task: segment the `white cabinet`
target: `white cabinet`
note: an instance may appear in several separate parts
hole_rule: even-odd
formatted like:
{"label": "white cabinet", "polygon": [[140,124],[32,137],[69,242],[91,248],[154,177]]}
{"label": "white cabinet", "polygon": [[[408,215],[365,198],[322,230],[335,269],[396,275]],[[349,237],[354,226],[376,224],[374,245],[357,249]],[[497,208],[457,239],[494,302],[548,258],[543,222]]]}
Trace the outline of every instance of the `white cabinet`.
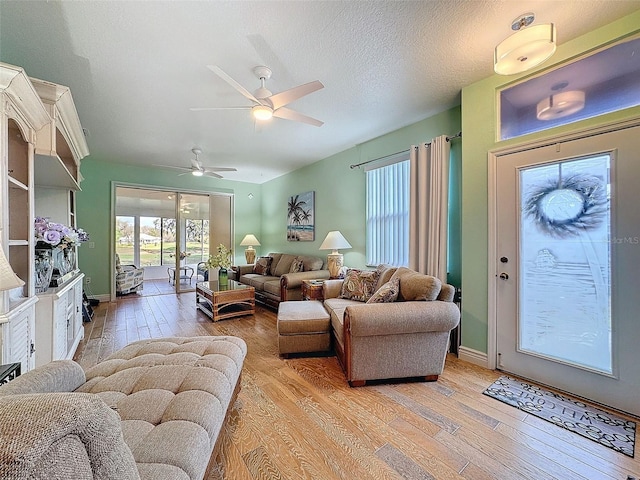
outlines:
{"label": "white cabinet", "polygon": [[82,312],[82,281],[84,274],[80,273],[60,287],[49,290],[45,293],[38,295],[39,300],[36,306],[35,335],[35,363],[37,367],[54,360],[67,359],[72,359],[79,343],[84,335]]}
{"label": "white cabinet", "polygon": [[33,195],[34,191],[34,153],[36,141],[36,133],[50,123],[51,119],[30,80],[21,67],[0,63],[0,244],[13,270],[25,283],[23,288],[9,292],[0,292],[0,355],[3,363],[22,362],[22,373],[33,367],[32,345],[34,337],[33,321],[35,317],[34,274],[34,237],[33,233],[34,211]]}
{"label": "white cabinet", "polygon": [[34,339],[35,335],[34,319],[35,315],[34,306],[37,300],[36,296],[22,303],[19,307],[12,310],[6,317],[0,328],[0,341],[2,344],[2,364],[17,363],[21,363],[21,372],[25,372],[31,370],[35,365],[34,349],[35,345]]}
{"label": "white cabinet", "polygon": [[[48,82],[29,78],[22,68],[0,62],[0,244],[13,270],[25,283],[24,287],[10,292],[0,290],[0,357],[3,363],[22,362],[22,372],[55,359],[71,358],[83,334],[82,321],[82,273],[60,287],[35,297],[34,278],[34,261],[35,255],[34,226],[36,189],[41,187],[40,204],[52,208],[60,223],[75,225],[75,194],[81,180],[79,161],[89,153],[69,88]],[[35,357],[32,350],[34,342],[36,346]]]}

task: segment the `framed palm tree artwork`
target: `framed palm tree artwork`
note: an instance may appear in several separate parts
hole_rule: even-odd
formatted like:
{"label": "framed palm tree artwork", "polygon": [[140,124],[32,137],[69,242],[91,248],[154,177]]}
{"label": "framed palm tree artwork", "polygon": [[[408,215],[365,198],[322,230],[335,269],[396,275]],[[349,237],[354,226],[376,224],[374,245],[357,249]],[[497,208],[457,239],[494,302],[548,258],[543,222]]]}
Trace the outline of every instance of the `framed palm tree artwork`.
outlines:
{"label": "framed palm tree artwork", "polygon": [[287,241],[314,241],[315,237],[314,211],[315,195],[315,191],[311,191],[302,193],[289,197],[287,209]]}

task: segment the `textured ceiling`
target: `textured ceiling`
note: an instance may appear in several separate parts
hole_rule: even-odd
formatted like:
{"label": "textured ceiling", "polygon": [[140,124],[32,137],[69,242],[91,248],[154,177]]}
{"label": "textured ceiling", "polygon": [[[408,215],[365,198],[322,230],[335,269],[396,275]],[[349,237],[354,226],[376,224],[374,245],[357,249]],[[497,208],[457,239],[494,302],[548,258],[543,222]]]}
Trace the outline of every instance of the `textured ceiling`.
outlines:
{"label": "textured ceiling", "polygon": [[[107,161],[142,165],[165,164],[188,166],[194,145],[204,150],[200,158],[205,166],[237,167],[238,171],[223,174],[228,179],[260,183],[457,105],[462,87],[492,75],[493,46],[510,34],[510,24],[519,14],[534,11],[537,23],[556,23],[559,44],[639,9],[639,1],[591,0],[518,1],[506,0],[356,1],[214,1],[121,1],[0,1],[0,60],[24,67],[28,75],[70,86],[83,126],[90,132],[87,140],[92,157]],[[321,128],[280,119],[256,125],[247,110],[192,112],[189,107],[248,105],[248,101],[205,67],[214,63],[252,92],[260,85],[251,68],[267,64],[274,72],[266,86],[274,93],[318,79],[326,87],[289,105],[293,109],[326,122]],[[201,178],[199,182],[215,184],[215,179]]]}

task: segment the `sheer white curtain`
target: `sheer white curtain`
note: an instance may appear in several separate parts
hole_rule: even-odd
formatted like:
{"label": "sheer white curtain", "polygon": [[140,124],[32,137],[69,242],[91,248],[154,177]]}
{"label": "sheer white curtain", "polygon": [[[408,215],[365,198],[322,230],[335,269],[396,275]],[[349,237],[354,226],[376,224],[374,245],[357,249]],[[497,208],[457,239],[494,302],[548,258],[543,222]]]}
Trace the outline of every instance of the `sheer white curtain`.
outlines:
{"label": "sheer white curtain", "polygon": [[430,144],[423,144],[410,148],[410,186],[409,267],[417,271],[437,277],[443,281],[447,280],[447,247],[449,160],[450,146],[446,136],[440,136],[432,140]]}

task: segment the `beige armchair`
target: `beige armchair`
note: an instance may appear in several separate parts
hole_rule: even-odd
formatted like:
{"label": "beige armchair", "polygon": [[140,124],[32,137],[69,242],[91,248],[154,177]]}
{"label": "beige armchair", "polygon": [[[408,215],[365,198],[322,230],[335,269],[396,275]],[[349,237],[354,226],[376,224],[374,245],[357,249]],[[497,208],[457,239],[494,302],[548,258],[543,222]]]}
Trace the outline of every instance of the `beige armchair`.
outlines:
{"label": "beige armchair", "polygon": [[[436,381],[443,370],[451,331],[459,324],[460,312],[453,300],[455,290],[453,286],[442,283],[433,277],[422,275],[405,268],[398,271],[400,292],[398,301],[387,303],[369,303],[340,297],[343,280],[329,280],[324,283],[324,306],[330,314],[336,353],[351,386],[361,386],[370,380],[392,379],[418,377],[428,381]],[[409,300],[419,289],[414,288],[416,283],[423,283],[428,281],[432,282],[426,300]],[[381,279],[393,278],[388,271]],[[403,287],[408,293],[404,298],[402,294]],[[409,274],[403,281],[403,274]]]}

